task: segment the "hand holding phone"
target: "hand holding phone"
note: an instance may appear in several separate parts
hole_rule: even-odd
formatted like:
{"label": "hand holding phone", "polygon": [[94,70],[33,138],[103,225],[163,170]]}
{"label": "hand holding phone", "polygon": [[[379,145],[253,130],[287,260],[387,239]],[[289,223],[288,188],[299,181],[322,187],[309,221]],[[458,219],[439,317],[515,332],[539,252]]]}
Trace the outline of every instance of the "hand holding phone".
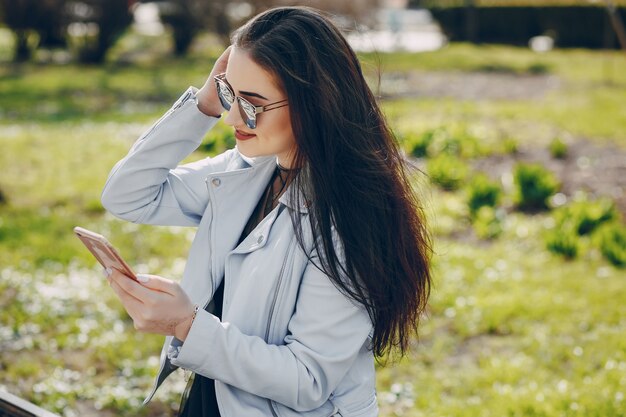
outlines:
{"label": "hand holding phone", "polygon": [[123,259],[112,245],[108,241],[104,236],[80,227],[75,227],[73,230],[77,236],[105,269],[108,268],[113,268],[132,279],[137,280],[136,275],[127,263]]}

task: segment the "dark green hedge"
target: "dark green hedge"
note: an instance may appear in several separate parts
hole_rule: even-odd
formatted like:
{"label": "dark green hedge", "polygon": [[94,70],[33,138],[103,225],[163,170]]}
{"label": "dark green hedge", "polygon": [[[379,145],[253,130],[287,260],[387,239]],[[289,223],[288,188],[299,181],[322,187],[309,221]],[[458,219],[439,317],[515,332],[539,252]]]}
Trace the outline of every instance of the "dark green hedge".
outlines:
{"label": "dark green hedge", "polygon": [[[618,44],[606,8],[594,6],[569,6],[567,7],[479,7],[468,9],[464,7],[429,8],[444,32],[451,41],[470,41],[478,43],[497,43],[517,45],[527,45],[530,37],[547,34],[553,36],[557,47],[612,48],[617,48]],[[626,8],[620,6],[619,11],[622,21],[626,22]]]}

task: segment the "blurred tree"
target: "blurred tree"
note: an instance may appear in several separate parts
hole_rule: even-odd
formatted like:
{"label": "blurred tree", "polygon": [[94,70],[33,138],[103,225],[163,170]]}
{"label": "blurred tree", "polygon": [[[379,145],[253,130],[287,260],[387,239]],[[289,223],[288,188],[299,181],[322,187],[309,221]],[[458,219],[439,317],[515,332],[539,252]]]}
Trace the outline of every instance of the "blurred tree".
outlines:
{"label": "blurred tree", "polygon": [[14,58],[17,62],[27,60],[31,57],[33,49],[40,47],[66,47],[68,37],[67,30],[69,24],[78,24],[85,28],[89,27],[94,30],[83,30],[84,39],[79,54],[79,59],[83,62],[101,62],[104,58],[106,52],[132,21],[130,7],[136,0],[82,0],[78,1],[62,0],[0,0],[0,16],[10,29],[14,32],[16,39]]}
{"label": "blurred tree", "polygon": [[154,3],[158,5],[161,21],[172,28],[174,39],[174,50],[177,55],[182,55],[186,53],[197,33],[201,30],[207,30],[216,34],[221,38],[224,45],[228,45],[231,31],[252,16],[274,6],[299,5],[306,5],[340,15],[344,20],[339,23],[345,26],[354,26],[354,21],[363,21],[376,7],[381,0],[359,0],[347,1],[325,0],[294,1],[282,0],[238,0],[226,2],[222,0],[141,0],[142,3]]}
{"label": "blurred tree", "polygon": [[63,19],[62,12],[65,0],[0,0],[0,16],[5,24],[14,32],[16,39],[14,54],[14,61],[25,61],[31,57],[33,47],[41,46],[50,47],[62,47],[66,46],[62,23]]}
{"label": "blurred tree", "polygon": [[159,1],[146,0],[142,3],[156,2],[159,8],[159,13],[162,23],[169,25],[172,29],[174,41],[174,51],[176,55],[184,55],[188,50],[196,34],[202,29],[211,31],[217,34],[224,39],[227,39],[231,29],[230,22],[226,14],[226,7],[227,3],[222,0],[181,0]]}
{"label": "blurred tree", "polygon": [[85,63],[98,63],[103,61],[108,50],[132,22],[132,6],[136,3],[157,3],[161,21],[172,28],[175,55],[185,55],[196,35],[200,30],[207,30],[217,34],[227,46],[231,30],[252,16],[271,7],[291,5],[308,5],[337,15],[335,21],[345,29],[352,29],[357,22],[363,22],[379,4],[381,0],[359,0],[347,1],[325,0],[294,1],[286,0],[237,0],[228,2],[221,0],[0,0],[0,18],[16,35],[15,60],[21,61],[29,59],[35,47],[66,47],[69,38],[78,49],[78,60]]}
{"label": "blurred tree", "polygon": [[[65,9],[66,19],[73,24],[84,25],[85,29],[82,34],[85,38],[79,52],[79,60],[84,63],[99,63],[103,61],[108,50],[123,33],[132,22],[131,7],[135,0],[81,0],[79,1],[66,1]],[[93,32],[88,28],[93,28]]]}

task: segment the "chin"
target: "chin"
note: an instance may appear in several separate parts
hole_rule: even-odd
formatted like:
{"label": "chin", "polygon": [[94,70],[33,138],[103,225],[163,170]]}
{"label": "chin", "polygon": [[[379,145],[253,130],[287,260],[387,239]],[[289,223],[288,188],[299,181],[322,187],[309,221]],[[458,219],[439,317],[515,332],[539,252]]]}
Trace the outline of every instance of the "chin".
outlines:
{"label": "chin", "polygon": [[245,146],[248,144],[244,143],[241,143],[237,140],[235,147],[242,156],[246,158],[254,158],[269,155],[269,154],[255,150],[253,146]]}
{"label": "chin", "polygon": [[244,144],[243,145],[238,141],[237,140],[235,147],[239,152],[242,155],[246,157],[252,158],[258,156],[260,156],[256,153],[249,147]]}

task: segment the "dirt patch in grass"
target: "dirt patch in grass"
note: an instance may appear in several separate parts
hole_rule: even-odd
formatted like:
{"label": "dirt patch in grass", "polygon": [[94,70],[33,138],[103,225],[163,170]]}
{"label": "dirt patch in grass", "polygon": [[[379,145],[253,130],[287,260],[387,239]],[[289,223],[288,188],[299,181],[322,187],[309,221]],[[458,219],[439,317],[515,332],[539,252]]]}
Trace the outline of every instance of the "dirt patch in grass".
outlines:
{"label": "dirt patch in grass", "polygon": [[626,220],[626,150],[612,144],[599,144],[584,138],[579,138],[567,143],[567,154],[560,159],[551,156],[549,149],[535,146],[526,148],[521,146],[517,153],[506,155],[496,155],[476,160],[472,162],[474,170],[486,172],[490,177],[501,179],[505,186],[511,185],[514,165],[520,162],[541,164],[555,173],[561,182],[561,192],[569,199],[577,192],[582,191],[593,197],[609,197],[613,199],[622,215]]}
{"label": "dirt patch in grass", "polygon": [[479,72],[453,72],[449,71],[435,72],[392,72],[383,74],[381,81],[382,96],[387,99],[398,98],[418,98],[422,97],[447,98],[478,101],[491,100],[513,100],[536,99],[544,97],[547,93],[557,89],[561,86],[561,81],[558,76],[550,74],[521,74],[510,72],[485,71]]}
{"label": "dirt patch in grass", "polygon": [[[539,163],[554,172],[562,183],[561,192],[569,199],[581,190],[593,197],[609,197],[613,199],[622,215],[626,220],[626,149],[608,141],[598,142],[585,137],[571,137],[564,140],[567,146],[567,154],[562,158],[555,158],[551,155],[545,140],[533,140],[529,138],[520,144],[517,152],[509,155],[494,155],[472,161],[473,167],[503,181],[505,187],[512,187],[512,174],[514,165],[519,162]],[[445,97],[462,100],[482,101],[491,100],[517,100],[540,99],[549,93],[562,87],[563,81],[557,76],[549,73],[543,74],[519,73],[507,71],[453,72],[412,71],[400,73],[388,73],[383,75],[381,87],[385,98],[418,97]]]}

